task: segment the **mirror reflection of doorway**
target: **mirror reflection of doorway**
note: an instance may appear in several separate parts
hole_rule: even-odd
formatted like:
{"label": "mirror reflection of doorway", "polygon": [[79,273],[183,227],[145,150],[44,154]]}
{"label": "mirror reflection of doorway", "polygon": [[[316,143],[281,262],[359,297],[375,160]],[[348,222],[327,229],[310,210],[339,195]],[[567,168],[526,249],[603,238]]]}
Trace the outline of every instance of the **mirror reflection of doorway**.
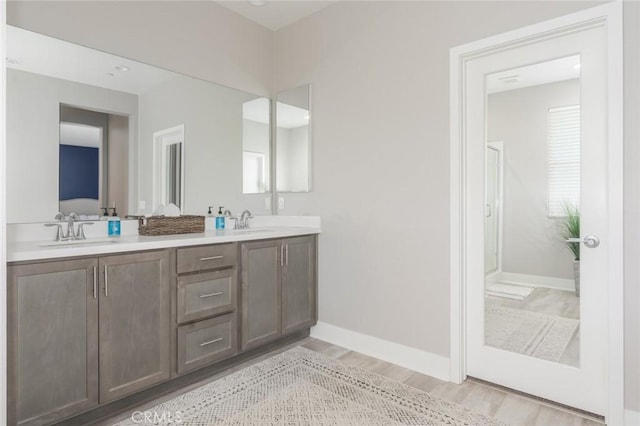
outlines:
{"label": "mirror reflection of doorway", "polygon": [[491,142],[487,143],[486,164],[485,205],[485,268],[487,279],[497,274],[501,271],[502,251],[502,212],[501,214],[503,191],[502,183],[503,175],[503,142]]}
{"label": "mirror reflection of doorway", "polygon": [[579,336],[580,304],[574,281],[574,259],[563,238],[566,207],[579,208],[580,186],[580,57],[575,55],[492,74],[487,77],[487,133],[490,140],[502,139],[503,143],[488,143],[486,152],[485,259],[486,286],[485,315],[485,342],[489,346],[549,361],[579,366]]}

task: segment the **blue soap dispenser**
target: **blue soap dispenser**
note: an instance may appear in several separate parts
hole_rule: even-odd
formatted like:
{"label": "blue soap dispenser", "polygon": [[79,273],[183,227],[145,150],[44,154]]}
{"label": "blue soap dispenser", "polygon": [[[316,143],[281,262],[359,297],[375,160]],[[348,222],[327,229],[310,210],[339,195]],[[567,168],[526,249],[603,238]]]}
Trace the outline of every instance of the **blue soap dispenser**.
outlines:
{"label": "blue soap dispenser", "polygon": [[222,210],[224,206],[219,206],[219,210],[215,218],[215,226],[216,230],[221,230],[225,229],[225,217]]}
{"label": "blue soap dispenser", "polygon": [[113,207],[109,209],[112,210],[112,215],[108,219],[108,237],[119,237],[121,234],[121,224],[120,219],[116,211],[115,203],[114,201]]}

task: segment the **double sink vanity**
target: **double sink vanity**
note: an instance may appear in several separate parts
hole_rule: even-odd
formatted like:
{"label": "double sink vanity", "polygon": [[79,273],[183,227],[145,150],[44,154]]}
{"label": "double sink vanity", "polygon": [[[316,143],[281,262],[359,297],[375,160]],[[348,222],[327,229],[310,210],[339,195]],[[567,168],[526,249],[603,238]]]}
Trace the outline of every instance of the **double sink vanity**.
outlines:
{"label": "double sink vanity", "polygon": [[[243,360],[303,336],[316,321],[318,217],[268,216],[285,207],[284,194],[311,191],[310,85],[306,84],[277,92],[273,100],[263,94],[253,94],[64,41],[7,24],[7,167],[8,415],[10,425],[84,424],[189,384]],[[138,221],[122,220],[122,236],[108,238],[106,221],[99,220],[100,210],[118,216],[155,214],[173,203],[183,215],[215,215],[215,210],[255,211],[250,229],[216,231],[209,216],[204,233],[152,237],[138,235]],[[87,239],[61,241],[58,223],[42,226],[58,213],[96,222],[77,231]],[[48,57],[62,58],[53,68]]]}
{"label": "double sink vanity", "polygon": [[284,217],[279,217],[277,225],[237,231],[231,230],[158,237],[146,237],[133,234],[109,239],[98,235],[74,244],[48,241],[11,242],[8,246],[9,356],[9,424],[36,425],[50,424],[124,400],[161,384],[169,383],[196,371],[235,357],[239,358],[298,333],[306,333],[317,321],[317,272],[316,261],[319,220],[306,217],[301,226],[283,226]]}

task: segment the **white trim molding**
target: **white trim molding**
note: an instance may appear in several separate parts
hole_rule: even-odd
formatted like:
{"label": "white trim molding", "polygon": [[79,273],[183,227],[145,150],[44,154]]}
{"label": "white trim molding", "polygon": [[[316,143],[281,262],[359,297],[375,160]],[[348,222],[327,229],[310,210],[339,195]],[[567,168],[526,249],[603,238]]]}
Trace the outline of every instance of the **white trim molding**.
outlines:
{"label": "white trim molding", "polygon": [[317,326],[311,327],[311,337],[330,343],[385,361],[437,378],[444,381],[449,381],[449,359],[446,357],[371,336],[322,322],[318,322]]}
{"label": "white trim molding", "polygon": [[625,416],[636,416],[624,410],[624,358],[623,237],[623,137],[622,133],[623,115],[623,84],[622,1],[615,1],[606,4],[452,48],[450,54],[450,236],[451,313],[450,376],[452,382],[460,383],[466,379],[467,372],[466,357],[466,264],[467,242],[465,191],[467,160],[464,155],[467,149],[465,91],[466,65],[469,61],[500,51],[592,25],[597,22],[605,24],[607,41],[607,61],[609,102],[607,106],[608,114],[608,164],[609,168],[608,185],[608,236],[609,280],[607,314],[607,380],[608,384],[605,416],[608,424],[623,425]]}

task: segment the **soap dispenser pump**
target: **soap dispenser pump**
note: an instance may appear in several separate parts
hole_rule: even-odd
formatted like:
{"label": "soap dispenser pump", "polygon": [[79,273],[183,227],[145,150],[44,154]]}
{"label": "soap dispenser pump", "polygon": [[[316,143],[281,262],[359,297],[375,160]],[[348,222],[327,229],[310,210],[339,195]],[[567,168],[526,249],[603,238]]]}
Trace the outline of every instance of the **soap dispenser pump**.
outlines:
{"label": "soap dispenser pump", "polygon": [[219,206],[219,210],[216,216],[215,221],[215,228],[218,230],[223,230],[225,227],[225,217],[222,210],[224,208],[223,206]]}

